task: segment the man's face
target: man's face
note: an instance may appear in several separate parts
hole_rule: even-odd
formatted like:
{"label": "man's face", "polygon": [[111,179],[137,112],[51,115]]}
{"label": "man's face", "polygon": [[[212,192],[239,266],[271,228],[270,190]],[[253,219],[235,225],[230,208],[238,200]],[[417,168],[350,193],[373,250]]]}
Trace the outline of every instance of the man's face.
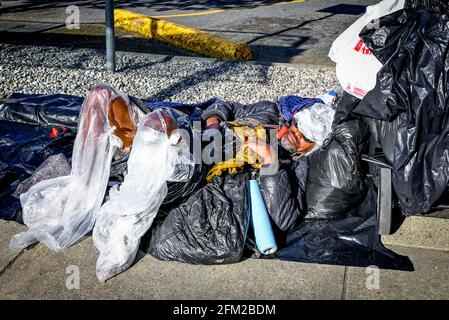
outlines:
{"label": "man's face", "polygon": [[178,130],[179,129],[175,121],[171,115],[161,110],[157,110],[150,113],[145,123],[145,127],[150,128],[161,133],[166,134],[169,139],[172,145],[176,145],[182,140],[182,136]]}
{"label": "man's face", "polygon": [[145,126],[159,132],[166,133],[169,138],[174,131],[178,128],[175,121],[174,120],[171,116],[164,112],[157,110],[159,111],[154,111],[151,113],[146,121]]}
{"label": "man's face", "polygon": [[288,151],[293,154],[298,153],[302,154],[307,152],[311,150],[315,145],[315,143],[306,140],[301,132],[297,129],[295,125],[291,125],[285,135],[281,139],[281,145]]}

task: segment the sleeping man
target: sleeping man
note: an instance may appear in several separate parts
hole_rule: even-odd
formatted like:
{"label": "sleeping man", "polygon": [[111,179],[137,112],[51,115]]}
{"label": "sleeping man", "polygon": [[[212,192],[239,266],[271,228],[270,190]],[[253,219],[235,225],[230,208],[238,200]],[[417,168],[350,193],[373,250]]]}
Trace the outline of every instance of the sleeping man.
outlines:
{"label": "sleeping man", "polygon": [[[268,144],[266,139],[255,138],[243,140],[241,148],[248,148],[259,156],[263,163],[260,173],[259,181],[262,192],[264,196],[268,211],[273,221],[280,230],[285,231],[292,227],[299,216],[305,213],[305,190],[308,168],[307,156],[302,156],[314,148],[315,144],[307,140],[296,127],[294,123],[288,126],[281,122],[283,117],[277,103],[268,101],[262,101],[248,105],[244,105],[237,103],[220,102],[210,106],[202,113],[202,117],[205,122],[207,130],[217,130],[223,127],[223,124],[230,122],[251,123],[255,126],[261,125],[274,130],[275,143]],[[301,156],[296,162],[291,160],[292,155]],[[269,166],[272,170],[262,170]],[[281,148],[277,148],[278,141]]]}

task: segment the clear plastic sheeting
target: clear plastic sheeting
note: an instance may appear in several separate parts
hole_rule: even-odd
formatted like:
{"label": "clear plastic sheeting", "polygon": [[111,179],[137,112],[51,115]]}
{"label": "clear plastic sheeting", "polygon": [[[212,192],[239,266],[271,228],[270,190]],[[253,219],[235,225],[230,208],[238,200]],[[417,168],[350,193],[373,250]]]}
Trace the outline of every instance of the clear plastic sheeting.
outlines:
{"label": "clear plastic sheeting", "polygon": [[23,214],[23,220],[28,229],[27,231],[14,235],[10,244],[10,248],[15,251],[19,251],[36,242],[40,241],[54,251],[60,251],[71,246],[92,229],[98,212],[103,201],[107,186],[112,158],[117,148],[122,147],[122,142],[114,133],[115,128],[110,125],[109,113],[112,105],[118,103],[127,108],[131,116],[128,97],[107,86],[101,85],[94,87],[84,101],[80,113],[77,135],[75,140],[72,158],[72,166],[70,175],[42,181],[30,188],[28,192],[21,194],[20,198]]}
{"label": "clear plastic sheeting", "polygon": [[30,177],[20,183],[19,184],[16,190],[13,194],[13,196],[20,199],[20,195],[26,192],[34,185],[41,181],[69,175],[71,171],[71,167],[69,162],[63,153],[51,156],[44,161],[35,171]]}
{"label": "clear plastic sheeting", "polygon": [[297,127],[303,134],[308,140],[315,142],[316,146],[311,150],[313,151],[317,149],[322,146],[324,141],[328,135],[332,132],[332,124],[334,119],[335,111],[333,108],[328,105],[317,103],[296,113],[294,117],[297,123]]}
{"label": "clear plastic sheeting", "polygon": [[138,128],[128,162],[128,172],[120,187],[115,186],[110,192],[108,201],[101,207],[93,234],[94,243],[100,252],[97,264],[96,274],[100,281],[104,281],[116,275],[129,268],[134,261],[137,253],[141,238],[150,228],[159,208],[167,193],[167,181],[186,181],[190,179],[194,170],[194,163],[189,151],[189,146],[176,129],[176,125],[172,117],[161,111],[157,110],[150,113],[144,117]]}

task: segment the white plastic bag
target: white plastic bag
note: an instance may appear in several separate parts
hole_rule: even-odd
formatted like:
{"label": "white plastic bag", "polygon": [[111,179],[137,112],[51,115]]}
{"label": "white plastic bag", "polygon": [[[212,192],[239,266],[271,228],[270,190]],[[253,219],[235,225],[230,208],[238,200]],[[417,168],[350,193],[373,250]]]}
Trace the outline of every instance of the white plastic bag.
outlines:
{"label": "white plastic bag", "polygon": [[167,181],[188,181],[193,173],[194,163],[190,156],[189,147],[177,132],[173,131],[174,120],[164,112],[158,111],[153,111],[142,119],[138,128],[128,162],[128,172],[119,188],[114,187],[110,192],[108,201],[101,208],[94,228],[93,237],[94,243],[100,252],[97,262],[96,273],[100,281],[104,281],[116,275],[129,268],[135,259],[141,238],[150,228],[159,208],[167,193]]}
{"label": "white plastic bag", "polygon": [[336,92],[332,90],[328,93],[324,93],[317,96],[316,97],[316,98],[321,99],[324,103],[325,104],[332,107],[336,103],[337,97],[337,96]]}
{"label": "white plastic bag", "polygon": [[384,0],[376,5],[367,7],[366,13],[342,33],[333,43],[328,55],[336,64],[336,72],[337,78],[345,91],[361,99],[371,90],[376,86],[376,76],[382,65],[365,45],[359,35],[363,28],[368,25],[372,21],[404,8],[405,0]]}
{"label": "white plastic bag", "polygon": [[71,175],[42,181],[30,188],[28,192],[20,195],[24,223],[28,227],[27,231],[14,235],[11,240],[10,248],[15,251],[19,251],[38,241],[42,242],[54,251],[60,251],[72,245],[88,232],[92,230],[97,213],[103,201],[109,177],[112,158],[116,150],[122,145],[122,141],[113,134],[114,130],[109,124],[108,114],[111,103],[116,97],[124,100],[131,115],[128,97],[109,87],[100,85],[93,88],[81,107],[77,134],[73,148]]}
{"label": "white plastic bag", "polygon": [[315,142],[316,146],[309,153],[313,152],[323,145],[323,143],[327,136],[331,133],[332,129],[332,124],[334,119],[335,111],[333,108],[327,105],[319,103],[315,103],[315,104],[307,108],[301,110],[295,113],[294,117],[297,123],[297,127],[299,131],[301,131],[306,138],[314,142]]}

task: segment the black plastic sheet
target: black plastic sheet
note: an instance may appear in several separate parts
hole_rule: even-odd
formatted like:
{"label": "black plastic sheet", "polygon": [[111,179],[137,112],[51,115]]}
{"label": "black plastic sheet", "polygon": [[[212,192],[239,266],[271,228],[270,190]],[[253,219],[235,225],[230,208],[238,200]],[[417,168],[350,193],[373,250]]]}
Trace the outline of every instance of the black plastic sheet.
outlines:
{"label": "black plastic sheet", "polygon": [[364,200],[357,206],[345,214],[334,218],[318,220],[314,219],[305,219],[297,224],[282,240],[278,240],[280,249],[272,256],[264,256],[268,258],[275,258],[283,260],[312,263],[365,267],[374,265],[382,269],[391,269],[409,271],[414,271],[413,265],[409,258],[399,255],[384,247],[377,232],[377,221],[375,212],[377,195],[374,186],[368,180],[369,189]]}
{"label": "black plastic sheet", "polygon": [[38,166],[42,164],[44,160],[53,155],[61,153],[70,159],[72,152],[74,139],[76,134],[71,130],[63,131],[54,138],[50,137],[51,128],[47,127],[27,124],[23,123],[0,120],[0,219],[12,220],[16,219],[21,220],[20,216],[21,208],[19,199],[12,196],[20,182],[31,176]]}
{"label": "black plastic sheet", "polygon": [[83,98],[63,94],[49,95],[30,95],[17,93],[10,96],[0,105],[0,186],[0,219],[21,221],[21,210],[20,201],[12,195],[18,186],[20,182],[31,176],[36,169],[50,156],[61,153],[70,160],[76,131],[77,119]]}
{"label": "black plastic sheet", "polygon": [[31,95],[16,93],[8,97],[7,103],[0,104],[0,119],[12,121],[16,123],[23,123],[46,126],[56,126],[61,125],[76,130],[79,111],[84,98],[64,94],[46,95]]}

